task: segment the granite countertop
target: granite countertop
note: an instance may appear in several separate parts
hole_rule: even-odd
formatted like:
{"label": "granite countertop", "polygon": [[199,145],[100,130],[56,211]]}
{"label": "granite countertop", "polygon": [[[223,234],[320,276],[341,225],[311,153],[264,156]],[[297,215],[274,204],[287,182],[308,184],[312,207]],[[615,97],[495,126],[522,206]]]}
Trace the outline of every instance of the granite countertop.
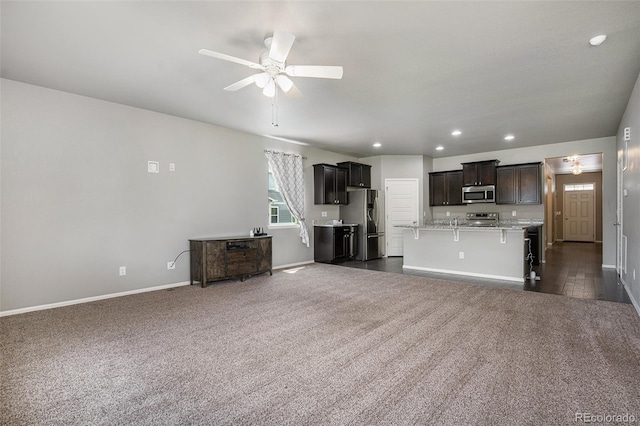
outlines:
{"label": "granite countertop", "polygon": [[330,227],[355,226],[359,226],[356,224],[344,223],[343,224],[341,220],[314,220],[313,222],[313,226],[324,227]]}
{"label": "granite countertop", "polygon": [[397,227],[416,230],[441,229],[459,229],[482,230],[519,230],[534,226],[540,226],[544,224],[542,220],[529,219],[513,220],[500,220],[496,226],[478,226],[470,225],[467,220],[459,220],[457,226],[454,226],[453,220],[445,219],[433,219],[435,220],[428,221],[423,225],[395,225]]}

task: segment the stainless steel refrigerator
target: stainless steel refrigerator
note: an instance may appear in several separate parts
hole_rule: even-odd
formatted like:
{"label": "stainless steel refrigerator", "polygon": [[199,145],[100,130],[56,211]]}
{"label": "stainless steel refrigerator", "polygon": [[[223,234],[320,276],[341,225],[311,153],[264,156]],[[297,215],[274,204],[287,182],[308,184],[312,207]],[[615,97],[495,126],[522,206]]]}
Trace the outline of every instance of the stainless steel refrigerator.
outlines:
{"label": "stainless steel refrigerator", "polygon": [[378,190],[363,189],[349,192],[347,205],[340,206],[340,217],[345,224],[358,224],[357,235],[358,240],[356,260],[369,260],[379,258],[384,255],[384,233],[379,227],[380,219],[382,214],[378,198]]}

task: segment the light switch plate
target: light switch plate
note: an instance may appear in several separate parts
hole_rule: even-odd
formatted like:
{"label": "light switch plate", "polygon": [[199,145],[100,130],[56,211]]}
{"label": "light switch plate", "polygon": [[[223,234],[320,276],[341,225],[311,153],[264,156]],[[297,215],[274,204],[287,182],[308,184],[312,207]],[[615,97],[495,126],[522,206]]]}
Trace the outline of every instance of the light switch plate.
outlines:
{"label": "light switch plate", "polygon": [[148,161],[148,172],[151,173],[159,173],[160,169],[159,162],[153,161]]}
{"label": "light switch plate", "polygon": [[175,170],[175,163],[169,163],[169,171],[174,172]]}

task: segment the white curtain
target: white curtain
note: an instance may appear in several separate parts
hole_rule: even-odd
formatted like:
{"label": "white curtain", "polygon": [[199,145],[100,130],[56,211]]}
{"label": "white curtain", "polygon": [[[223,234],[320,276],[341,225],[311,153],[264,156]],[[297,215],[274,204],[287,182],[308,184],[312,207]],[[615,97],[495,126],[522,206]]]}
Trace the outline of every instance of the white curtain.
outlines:
{"label": "white curtain", "polygon": [[298,223],[300,227],[299,234],[303,244],[309,247],[309,238],[308,229],[305,222],[304,211],[304,178],[303,157],[299,155],[270,151],[265,151],[273,176],[287,206]]}

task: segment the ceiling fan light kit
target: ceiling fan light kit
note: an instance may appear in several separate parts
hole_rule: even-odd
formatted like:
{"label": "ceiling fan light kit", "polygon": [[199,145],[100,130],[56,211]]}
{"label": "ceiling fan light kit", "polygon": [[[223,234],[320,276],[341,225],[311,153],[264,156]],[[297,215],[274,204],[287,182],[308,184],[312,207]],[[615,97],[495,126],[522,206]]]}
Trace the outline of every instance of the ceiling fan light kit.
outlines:
{"label": "ceiling fan light kit", "polygon": [[263,72],[246,78],[224,88],[228,91],[236,91],[254,83],[263,90],[263,94],[268,97],[274,97],[278,87],[287,94],[295,85],[288,77],[305,77],[335,79],[341,79],[343,75],[343,70],[341,66],[297,65],[286,65],[286,60],[295,40],[295,35],[277,29],[272,36],[263,40],[266,48],[261,54],[257,63],[218,52],[202,49],[198,53],[215,58],[244,65]]}

